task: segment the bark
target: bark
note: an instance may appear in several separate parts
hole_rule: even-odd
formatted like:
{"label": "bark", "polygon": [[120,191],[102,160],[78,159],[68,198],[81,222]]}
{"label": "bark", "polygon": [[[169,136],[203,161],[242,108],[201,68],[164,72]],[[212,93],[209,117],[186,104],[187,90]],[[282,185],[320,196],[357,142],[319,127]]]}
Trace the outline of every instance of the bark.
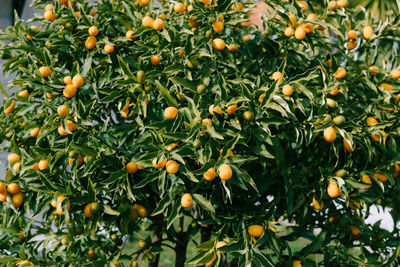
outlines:
{"label": "bark", "polygon": [[188,243],[187,236],[187,232],[183,232],[184,222],[184,218],[183,216],[180,220],[179,230],[177,234],[177,239],[175,249],[176,256],[175,261],[175,267],[184,267],[186,260],[186,252]]}
{"label": "bark", "polygon": [[[154,260],[149,262],[149,267],[158,267],[160,258],[160,253],[158,253],[154,255]],[[161,228],[158,228],[154,233],[152,239],[152,243],[158,242],[161,237]]]}
{"label": "bark", "polygon": [[201,228],[201,243],[205,242],[209,240],[211,236],[211,227],[207,225],[202,225]]}

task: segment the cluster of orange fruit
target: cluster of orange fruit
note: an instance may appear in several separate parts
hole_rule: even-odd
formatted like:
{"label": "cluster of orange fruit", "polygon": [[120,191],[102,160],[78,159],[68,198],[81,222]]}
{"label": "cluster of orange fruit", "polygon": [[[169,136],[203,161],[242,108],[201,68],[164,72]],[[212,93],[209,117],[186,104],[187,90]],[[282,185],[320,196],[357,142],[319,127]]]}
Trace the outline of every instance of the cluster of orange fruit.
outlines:
{"label": "cluster of orange fruit", "polygon": [[7,185],[2,182],[0,182],[0,202],[5,202],[7,199],[7,194],[8,192],[11,196],[11,199],[14,206],[14,207],[18,208],[19,207],[23,204],[24,196],[24,195],[21,191],[21,190],[20,186],[16,183],[11,183],[8,185]]}

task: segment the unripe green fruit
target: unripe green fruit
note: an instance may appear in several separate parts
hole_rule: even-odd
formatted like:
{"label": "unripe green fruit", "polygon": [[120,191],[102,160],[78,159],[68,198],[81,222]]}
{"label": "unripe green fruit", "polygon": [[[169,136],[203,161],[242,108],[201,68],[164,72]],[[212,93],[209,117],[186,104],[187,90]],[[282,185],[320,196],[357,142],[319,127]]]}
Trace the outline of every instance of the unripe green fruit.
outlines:
{"label": "unripe green fruit", "polygon": [[339,125],[343,123],[345,121],[345,117],[340,115],[341,116],[337,116],[332,120],[335,125]]}

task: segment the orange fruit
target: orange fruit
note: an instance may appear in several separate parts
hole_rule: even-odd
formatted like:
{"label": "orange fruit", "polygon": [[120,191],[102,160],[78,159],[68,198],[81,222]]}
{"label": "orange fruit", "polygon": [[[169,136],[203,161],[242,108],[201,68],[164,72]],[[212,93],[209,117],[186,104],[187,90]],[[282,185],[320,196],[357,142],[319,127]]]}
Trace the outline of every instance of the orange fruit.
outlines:
{"label": "orange fruit", "polygon": [[381,83],[380,86],[381,87],[388,91],[393,91],[393,86],[387,83]]}
{"label": "orange fruit", "polygon": [[46,11],[50,10],[54,10],[54,8],[55,8],[53,4],[47,4],[44,9]]}
{"label": "orange fruit", "polygon": [[301,9],[303,11],[307,11],[308,9],[308,3],[305,1],[297,1],[297,3]]}
{"label": "orange fruit", "polygon": [[306,19],[312,21],[313,20],[317,20],[318,18],[316,14],[312,13],[311,13],[309,14],[308,14]]}
{"label": "orange fruit", "polygon": [[154,21],[151,17],[147,16],[145,16],[142,20],[142,26],[144,26],[153,27]]}
{"label": "orange fruit", "polygon": [[386,182],[388,179],[386,176],[379,172],[377,172],[373,175],[382,182]]}
{"label": "orange fruit", "polygon": [[345,8],[348,6],[348,0],[338,0],[337,3],[338,7]]}
{"label": "orange fruit", "polygon": [[104,51],[109,54],[113,52],[114,50],[114,45],[110,45],[106,44],[104,47]]}
{"label": "orange fruit", "polygon": [[138,168],[137,164],[133,162],[129,162],[126,166],[126,169],[129,174],[133,174],[133,173],[137,172]]}
{"label": "orange fruit", "polygon": [[302,265],[300,261],[296,260],[297,261],[293,261],[292,267],[302,267]]}
{"label": "orange fruit", "polygon": [[341,193],[337,183],[335,180],[331,180],[328,185],[327,187],[327,191],[328,195],[332,198],[335,198],[341,195]]}
{"label": "orange fruit", "polygon": [[197,28],[200,24],[200,23],[196,21],[197,17],[198,16],[194,16],[190,18],[189,19],[189,25],[193,28]]}
{"label": "orange fruit", "polygon": [[94,202],[87,204],[84,209],[84,213],[85,217],[90,218],[93,216],[93,215],[91,211],[91,207],[93,203]]}
{"label": "orange fruit", "polygon": [[66,132],[62,125],[61,123],[58,127],[58,133],[63,136],[65,136],[69,134],[67,131]]}
{"label": "orange fruit", "polygon": [[251,41],[251,37],[248,35],[244,35],[246,36],[243,36],[242,40],[245,42],[249,41],[250,39]]}
{"label": "orange fruit", "polygon": [[372,71],[379,71],[379,67],[375,65],[374,65],[369,67],[370,75],[373,76],[377,75],[377,73]]}
{"label": "orange fruit", "polygon": [[217,50],[222,50],[224,49],[226,45],[225,41],[219,38],[214,38],[216,39],[213,39],[212,43],[213,47]]}
{"label": "orange fruit", "polygon": [[330,95],[334,95],[333,96],[338,94],[339,92],[338,88],[335,88],[330,91],[329,92]]}
{"label": "orange fruit", "polygon": [[378,121],[373,117],[368,117],[366,121],[368,126],[372,126],[378,124]]}
{"label": "orange fruit", "polygon": [[306,33],[307,34],[312,33],[314,31],[314,27],[313,25],[309,23],[306,23],[301,26],[304,28],[304,29]]}
{"label": "orange fruit", "polygon": [[[224,156],[229,157],[233,155],[233,151],[231,150],[229,150],[226,154],[226,155]],[[220,156],[221,158],[222,154],[223,149],[220,149]]]}
{"label": "orange fruit", "polygon": [[7,187],[5,183],[4,185],[4,183],[0,181],[0,193],[6,193],[7,191]]}
{"label": "orange fruit", "polygon": [[172,174],[173,174],[177,173],[179,168],[177,162],[173,160],[168,160],[170,161],[167,161],[166,165],[166,169],[167,173]]}
{"label": "orange fruit", "polygon": [[37,163],[31,168],[34,170],[39,170],[39,164]]}
{"label": "orange fruit", "polygon": [[90,36],[95,36],[97,35],[99,31],[97,27],[95,26],[91,26],[90,28],[89,26],[88,32]]}
{"label": "orange fruit", "polygon": [[[212,126],[212,121],[209,119],[203,119],[202,122],[202,126],[206,125],[206,124],[210,126]],[[206,131],[203,127],[201,130],[201,131],[203,134],[207,132]]]}
{"label": "orange fruit", "polygon": [[328,9],[331,10],[336,10],[338,8],[337,3],[336,1],[329,1],[328,4]]}
{"label": "orange fruit", "polygon": [[248,227],[248,231],[249,235],[254,236],[252,237],[258,238],[262,236],[264,232],[264,230],[263,226],[259,225],[252,225]]}
{"label": "orange fruit", "polygon": [[85,47],[90,50],[94,49],[96,45],[97,39],[93,36],[89,36],[91,37],[88,37],[85,43]]}
{"label": "orange fruit", "polygon": [[56,14],[52,11],[54,10],[48,10],[44,12],[44,19],[51,22],[55,21],[57,17],[56,18]]}
{"label": "orange fruit", "polygon": [[219,33],[223,31],[224,27],[223,23],[220,21],[215,21],[212,25],[214,32]]}
{"label": "orange fruit", "polygon": [[232,4],[231,6],[231,10],[242,10],[243,8],[242,4],[240,3],[235,3],[237,4]]}
{"label": "orange fruit", "polygon": [[157,55],[155,55],[151,57],[150,60],[151,64],[154,65],[158,65],[160,62],[160,57]]}
{"label": "orange fruit", "polygon": [[152,162],[153,166],[157,168],[163,168],[166,164],[167,162],[164,158],[161,162],[157,162],[157,158],[154,158]]}
{"label": "orange fruit", "polygon": [[396,79],[400,78],[400,69],[395,69],[391,71],[390,74],[392,78]]}
{"label": "orange fruit", "polygon": [[237,104],[233,104],[233,105],[228,106],[226,110],[227,115],[229,116],[233,114],[237,109]]}
{"label": "orange fruit", "polygon": [[77,91],[77,88],[75,86],[71,85],[68,85],[64,88],[63,93],[64,97],[69,98],[71,98],[75,96]]}
{"label": "orange fruit", "polygon": [[272,79],[276,81],[278,80],[278,84],[280,85],[283,81],[283,76],[281,72],[277,71],[278,72],[274,72],[271,77]]}
{"label": "orange fruit", "polygon": [[264,93],[260,95],[258,99],[259,103],[262,104],[263,100],[266,95],[265,93]]}
{"label": "orange fruit", "polygon": [[19,193],[20,193],[20,189],[21,189],[19,185],[17,183],[13,182],[14,183],[10,183],[7,187],[7,192],[11,194],[11,195],[15,195]]}
{"label": "orange fruit", "polygon": [[166,150],[169,151],[170,151],[174,148],[180,144],[177,142],[175,143],[173,143],[166,146]]}
{"label": "orange fruit", "polygon": [[72,7],[73,3],[72,0],[60,0],[60,5],[65,5],[63,6],[68,7],[70,4]]}
{"label": "orange fruit", "polygon": [[11,104],[4,110],[5,114],[9,114],[13,112],[15,108],[16,104],[14,100],[13,100]]}
{"label": "orange fruit", "polygon": [[91,248],[90,248],[87,254],[87,258],[90,260],[94,260],[96,258],[96,254],[94,250]]}
{"label": "orange fruit", "polygon": [[213,167],[211,168],[210,168],[203,174],[203,178],[207,181],[211,181],[215,179],[216,175],[215,168]]}
{"label": "orange fruit", "polygon": [[43,66],[39,68],[39,71],[42,77],[44,77],[44,78],[49,76],[53,73],[52,72],[50,68],[46,66]]}
{"label": "orange fruit", "polygon": [[348,50],[352,50],[356,48],[358,44],[358,42],[356,41],[349,41],[347,44],[347,48]]}
{"label": "orange fruit", "polygon": [[189,193],[185,193],[181,198],[181,203],[182,207],[187,208],[191,207],[193,202],[193,198],[192,197]]}
{"label": "orange fruit", "polygon": [[361,178],[361,181],[367,184],[369,184],[371,185],[366,188],[370,188],[372,187],[372,183],[371,179],[368,175],[364,174]]}
{"label": "orange fruit", "polygon": [[25,97],[25,98],[29,96],[29,94],[28,90],[23,90],[19,92],[18,95],[18,96]]}
{"label": "orange fruit", "polygon": [[8,153],[7,159],[9,162],[10,163],[19,162],[21,158],[18,154],[14,153],[10,153],[9,155]]}
{"label": "orange fruit", "polygon": [[48,160],[46,159],[41,159],[39,162],[39,166],[38,164],[39,170],[44,170],[49,168],[48,164]]}
{"label": "orange fruit", "polygon": [[13,205],[17,208],[21,206],[23,204],[24,196],[22,193],[17,193],[12,196],[12,201]]}
{"label": "orange fruit", "polygon": [[218,174],[220,178],[220,179],[225,181],[231,179],[232,175],[232,170],[230,166],[228,164],[224,163],[225,164],[220,165],[218,169]]}
{"label": "orange fruit", "polygon": [[160,19],[162,18],[156,18],[158,19],[154,20],[153,25],[153,29],[154,29],[158,31],[162,30],[164,27],[164,20]]}
{"label": "orange fruit", "polygon": [[66,104],[62,104],[64,105],[60,105],[57,109],[57,112],[59,116],[63,118],[67,117],[69,113],[69,109],[67,105]]}
{"label": "orange fruit", "polygon": [[[371,139],[372,137],[376,142],[380,142],[381,140],[380,136],[378,135],[371,135]],[[388,139],[387,138],[387,135],[384,131],[380,130],[378,132],[382,135],[384,140]]]}
{"label": "orange fruit", "polygon": [[139,204],[134,204],[132,208],[137,210],[139,217],[143,218],[147,217],[147,209],[143,206]]}
{"label": "orange fruit", "polygon": [[135,36],[134,35],[135,32],[133,30],[129,30],[125,33],[127,34],[125,35],[127,39],[135,40],[137,37]]}
{"label": "orange fruit", "polygon": [[286,96],[291,96],[293,93],[293,87],[291,85],[287,84],[285,85],[284,85],[282,89],[282,93]]}
{"label": "orange fruit", "polygon": [[295,31],[295,38],[298,40],[303,40],[305,38],[306,32],[304,28],[300,26],[301,27],[297,27]]}
{"label": "orange fruit", "polygon": [[339,67],[333,75],[338,79],[341,79],[345,77],[347,73],[345,69],[341,67]]}
{"label": "orange fruit", "polygon": [[140,6],[144,7],[149,5],[150,1],[151,0],[139,0],[138,3]]}
{"label": "orange fruit", "polygon": [[178,109],[174,107],[168,107],[164,110],[164,114],[165,118],[169,119],[173,119],[173,118],[177,117],[178,113]]}
{"label": "orange fruit", "polygon": [[346,151],[350,153],[354,151],[356,147],[356,145],[353,146],[353,149],[346,140],[347,139],[343,139],[343,144]]}
{"label": "orange fruit", "polygon": [[65,76],[63,79],[63,81],[65,85],[72,84],[72,80],[71,76]]}
{"label": "orange fruit", "polygon": [[349,30],[347,34],[348,38],[353,40],[357,38],[357,32],[354,30]]}
{"label": "orange fruit", "polygon": [[312,203],[313,201],[313,207],[317,210],[322,210],[324,207],[324,203],[322,199],[321,202],[317,202],[319,201],[313,197]]}
{"label": "orange fruit", "polygon": [[293,27],[289,27],[291,26],[287,27],[286,27],[284,31],[284,35],[287,37],[291,37],[293,35],[294,31]]}
{"label": "orange fruit", "polygon": [[46,97],[50,99],[52,99],[55,95],[56,94],[50,93],[46,93]]}
{"label": "orange fruit", "polygon": [[4,193],[0,193],[0,202],[5,202],[7,199],[7,194],[5,191]]}
{"label": "orange fruit", "polygon": [[72,79],[72,85],[77,88],[81,87],[84,83],[84,79],[80,74],[76,74]]}
{"label": "orange fruit", "polygon": [[215,115],[214,112],[220,115],[224,114],[223,113],[223,112],[220,106],[218,106],[214,108],[214,105],[213,104],[209,106],[209,113],[214,116]]}
{"label": "orange fruit", "polygon": [[179,3],[175,3],[174,7],[174,11],[177,13],[182,13],[186,11],[186,8],[185,4],[181,3],[177,2]]}
{"label": "orange fruit", "polygon": [[362,29],[362,33],[363,37],[365,40],[369,40],[372,36],[374,33],[373,28],[370,26],[366,26]]}
{"label": "orange fruit", "polygon": [[334,127],[332,126],[329,127],[325,129],[323,134],[326,141],[332,143],[330,142],[334,142],[336,139],[336,131]]}
{"label": "orange fruit", "polygon": [[18,173],[19,171],[19,170],[21,163],[19,162],[17,162],[13,164],[12,168],[15,173]]}
{"label": "orange fruit", "polygon": [[352,235],[357,236],[360,234],[360,229],[357,227],[352,225],[348,228],[350,228]]}
{"label": "orange fruit", "polygon": [[165,14],[160,14],[159,17],[160,18],[164,20],[168,19],[167,18],[167,15]]}

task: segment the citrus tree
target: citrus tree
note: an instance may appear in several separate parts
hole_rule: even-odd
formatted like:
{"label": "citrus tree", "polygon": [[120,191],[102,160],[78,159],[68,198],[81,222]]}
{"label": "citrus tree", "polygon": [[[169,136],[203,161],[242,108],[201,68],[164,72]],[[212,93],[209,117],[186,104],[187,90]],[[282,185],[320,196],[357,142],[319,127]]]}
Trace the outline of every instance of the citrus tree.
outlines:
{"label": "citrus tree", "polygon": [[[168,266],[160,261],[160,255],[171,249],[175,250],[175,265],[244,266],[397,266],[400,241],[398,228],[390,230],[366,223],[371,207],[389,208],[394,225],[398,225],[400,204],[399,183],[395,180],[400,170],[399,70],[398,43],[400,17],[374,18],[362,8],[349,9],[347,0],[331,1],[267,1],[268,12],[264,17],[264,31],[248,25],[246,16],[255,3],[226,0],[208,1],[97,0],[90,4],[83,0],[34,0],[33,5],[44,12],[27,21],[16,20],[15,25],[0,32],[5,41],[0,48],[4,72],[15,74],[4,93],[3,110],[0,116],[0,137],[9,162],[4,181],[0,182],[1,219],[0,240],[1,264],[8,266],[106,266],[137,265]],[[124,249],[133,236],[135,241],[133,250]]]}

